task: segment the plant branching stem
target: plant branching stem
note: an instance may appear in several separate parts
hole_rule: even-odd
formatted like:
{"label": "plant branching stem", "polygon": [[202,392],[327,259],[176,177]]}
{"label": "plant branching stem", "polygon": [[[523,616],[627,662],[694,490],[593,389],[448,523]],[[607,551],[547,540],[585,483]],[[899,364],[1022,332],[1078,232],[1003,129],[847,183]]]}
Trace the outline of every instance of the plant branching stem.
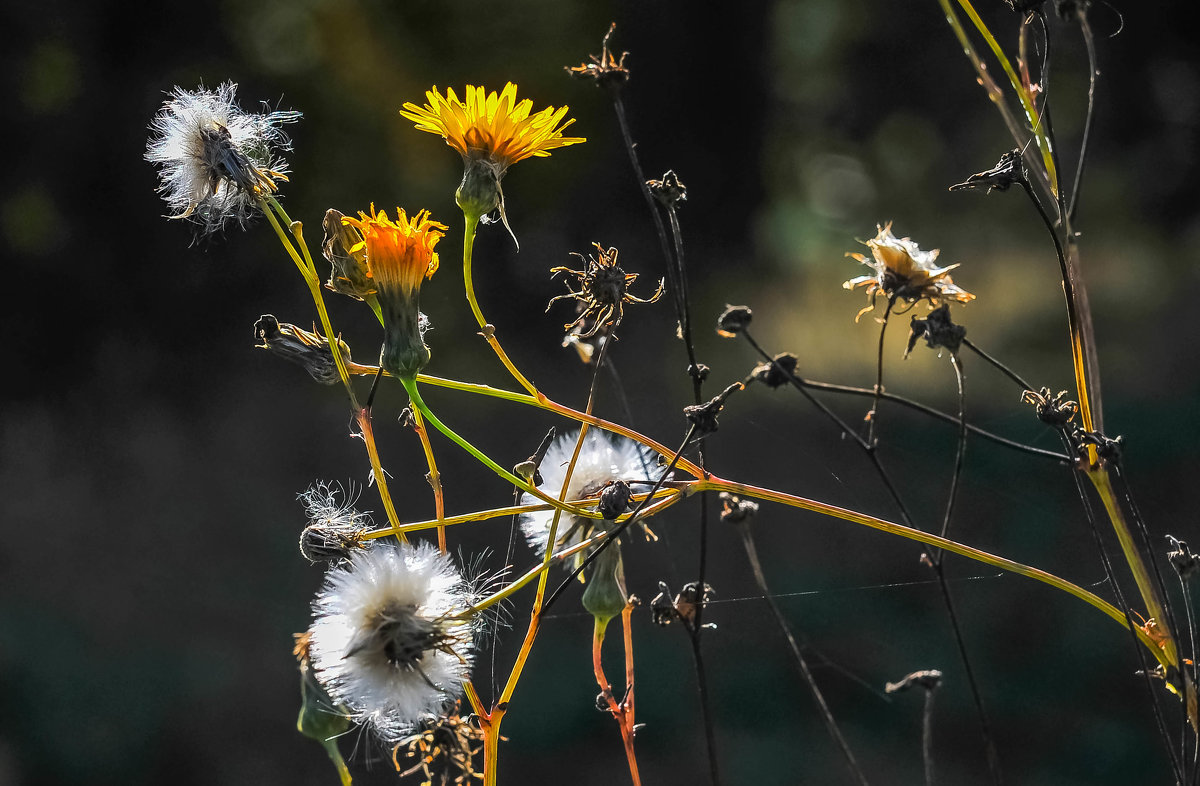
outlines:
{"label": "plant branching stem", "polygon": [[842,734],[787,621],[775,601],[769,589],[758,555],[749,520],[744,520],[738,523],[739,533],[758,588],[789,648],[802,679],[812,696],[828,732],[838,748],[854,781],[866,786],[867,780],[850,747]]}

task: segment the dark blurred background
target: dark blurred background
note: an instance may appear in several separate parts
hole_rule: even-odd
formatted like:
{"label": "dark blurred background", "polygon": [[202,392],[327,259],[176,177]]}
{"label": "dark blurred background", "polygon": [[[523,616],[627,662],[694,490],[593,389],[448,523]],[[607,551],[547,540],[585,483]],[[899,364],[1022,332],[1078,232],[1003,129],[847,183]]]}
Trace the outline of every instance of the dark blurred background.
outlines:
{"label": "dark blurred background", "polygon": [[[309,295],[265,223],[193,244],[188,224],[164,220],[153,169],[143,161],[147,124],[170,89],[236,80],[242,105],[301,109],[285,206],[315,232],[325,208],[426,207],[452,228],[421,303],[434,322],[432,374],[512,387],[464,308],[458,253],[463,231],[453,201],[460,158],[396,113],[431,87],[514,83],[539,106],[569,104],[584,144],[514,166],[504,183],[520,254],[498,226],[482,229],[474,266],[482,306],[519,365],[551,396],[582,407],[589,371],[559,341],[570,307],[543,308],[560,287],[547,273],[596,241],[619,248],[643,295],[663,273],[655,239],[604,93],[562,73],[596,51],[611,20],[633,73],[626,100],[648,176],[674,167],[690,189],[682,215],[700,359],[712,367],[711,392],[744,375],[756,361],[744,343],[719,339],[708,327],[727,301],[754,307],[756,337],[772,351],[796,351],[806,377],[870,386],[877,324],[852,321],[864,298],[839,286],[864,270],[845,256],[882,221],[962,266],[953,277],[979,299],[954,311],[973,339],[1038,384],[1067,389],[1072,382],[1056,261],[1035,213],[1020,193],[946,192],[1013,145],[934,3],[797,0],[703,8],[692,3],[406,2],[300,0],[226,0],[204,4],[44,3],[4,6],[7,155],[0,192],[0,242],[10,274],[2,333],[9,352],[0,437],[0,784],[334,784],[336,776],[320,747],[294,731],[299,692],[290,635],[305,628],[320,575],[294,548],[304,517],[294,496],[318,478],[362,485],[369,471],[342,394],[252,346],[251,324],[264,312],[305,326],[314,318]],[[1114,3],[1124,17],[1102,4],[1092,10],[1103,72],[1079,229],[1100,344],[1108,431],[1126,436],[1128,474],[1161,554],[1164,533],[1196,537],[1197,406],[1195,181],[1200,78],[1194,42],[1169,5]],[[873,783],[921,783],[919,695],[881,696],[882,684],[924,667],[946,672],[935,710],[934,745],[940,783],[982,782],[986,760],[939,596],[917,545],[821,517],[765,505],[755,528],[773,592],[806,642],[834,712]],[[1166,783],[1170,780],[1128,634],[1087,605],[1025,579],[955,558],[947,564],[1010,784]],[[709,549],[715,630],[705,638],[722,768],[728,783],[843,783],[847,776],[755,590],[735,533],[713,524]],[[621,783],[628,777],[615,724],[593,708],[589,619],[573,590],[553,610],[504,724],[502,782]],[[1068,469],[972,439],[952,532],[963,541],[1043,567],[1110,596]],[[896,518],[861,453],[791,391],[755,389],[732,399],[709,446],[715,472]],[[683,631],[653,627],[646,608],[635,615],[640,759],[645,783],[702,783],[706,770],[689,647]],[[676,445],[691,392],[667,300],[630,311],[613,355],[629,410],[609,380],[597,409]],[[923,526],[939,523],[953,455],[954,429],[885,405],[880,416],[881,451]],[[430,405],[503,464],[524,459],[553,420],[518,407],[430,388]],[[661,578],[676,589],[696,571],[696,501],[655,520],[661,542],[628,547],[629,588],[648,601]],[[395,422],[405,398],[392,384],[377,398],[377,432],[403,518],[432,516],[419,446]],[[1005,379],[967,355],[968,410],[974,423],[1044,448],[1056,445]],[[1073,172],[1086,97],[1086,67],[1078,31],[1054,21],[1053,109],[1064,160]],[[886,386],[951,410],[955,384],[948,360],[922,347],[901,362],[907,317],[888,331]],[[507,504],[505,486],[438,439],[450,513]],[[329,296],[334,322],[365,363],[381,339],[363,305]],[[452,543],[500,568],[510,525],[500,520],[453,532]],[[394,782],[392,766],[368,738],[343,740],[359,783]],[[502,679],[525,627],[528,597],[518,596],[495,661]],[[999,1],[978,2],[1011,52],[1017,20]],[[847,419],[861,419],[866,401],[830,400]],[[476,680],[488,694],[490,664],[481,658]],[[534,557],[519,543],[514,561],[522,570]],[[364,490],[361,507],[380,510],[373,488]]]}

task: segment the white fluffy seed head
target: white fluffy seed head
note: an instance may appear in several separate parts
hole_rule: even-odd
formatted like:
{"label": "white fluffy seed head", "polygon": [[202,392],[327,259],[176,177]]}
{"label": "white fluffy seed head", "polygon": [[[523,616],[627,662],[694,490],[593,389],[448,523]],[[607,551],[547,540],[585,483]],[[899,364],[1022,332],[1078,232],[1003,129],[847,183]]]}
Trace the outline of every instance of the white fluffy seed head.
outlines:
{"label": "white fluffy seed head", "polygon": [[470,606],[465,583],[449,557],[428,544],[413,545],[375,542],[370,548],[351,553],[348,559],[330,570],[313,604],[310,653],[314,674],[334,700],[348,706],[355,721],[371,726],[385,741],[394,742],[408,734],[423,715],[438,715],[461,694],[463,684],[469,675],[473,650],[471,621],[453,618]]}
{"label": "white fluffy seed head", "polygon": [[[663,472],[658,453],[635,441],[591,427],[585,435],[582,447],[568,486],[565,500],[569,502],[597,496],[609,481],[624,480],[634,493],[649,491]],[[537,488],[551,496],[558,497],[579,435],[577,431],[560,435],[548,449],[539,469],[543,482]],[[545,552],[554,510],[546,510],[521,514],[520,525],[529,545],[541,554]],[[600,522],[593,520],[581,520],[565,514],[560,519],[556,539],[559,546],[566,546],[580,542],[589,528]],[[538,502],[532,495],[523,494],[521,504]]]}
{"label": "white fluffy seed head", "polygon": [[215,90],[199,89],[190,92],[177,86],[150,124],[151,136],[147,145],[146,160],[160,166],[160,193],[172,212],[171,218],[188,218],[199,224],[203,233],[215,231],[231,220],[242,224],[256,212],[259,196],[275,190],[275,180],[286,180],[287,163],[277,156],[277,151],[290,149],[289,139],[279,126],[300,119],[300,112],[247,113],[236,102],[237,84],[226,81]]}

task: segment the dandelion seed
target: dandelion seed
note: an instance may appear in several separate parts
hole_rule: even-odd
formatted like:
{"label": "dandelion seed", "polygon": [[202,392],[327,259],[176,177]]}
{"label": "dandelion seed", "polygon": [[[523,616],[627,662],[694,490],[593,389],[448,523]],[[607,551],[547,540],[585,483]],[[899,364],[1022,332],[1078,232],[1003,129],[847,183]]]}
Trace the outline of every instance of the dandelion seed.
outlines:
{"label": "dandelion seed", "polygon": [[330,570],[314,602],[310,654],[315,675],[333,699],[349,707],[353,720],[370,725],[384,740],[394,743],[411,734],[419,719],[429,715],[441,715],[461,694],[463,683],[468,679],[473,651],[472,623],[458,616],[471,606],[467,586],[449,557],[428,544],[376,543],[367,549],[354,552],[345,561]]}
{"label": "dandelion seed", "polygon": [[935,306],[943,300],[965,303],[975,299],[974,295],[955,285],[948,274],[959,264],[940,267],[933,265],[939,253],[938,249],[923,251],[910,238],[897,238],[892,234],[890,221],[887,225],[879,226],[877,236],[863,243],[872,251],[872,260],[860,253],[848,252],[848,256],[874,269],[874,274],[854,278],[845,282],[842,287],[849,290],[866,285],[870,303],[856,315],[856,321],[864,314],[874,310],[876,296],[881,292],[890,299],[900,299],[912,304],[924,299]]}
{"label": "dandelion seed", "polygon": [[160,166],[160,193],[172,212],[171,218],[188,218],[200,225],[203,235],[218,230],[231,220],[242,225],[259,210],[260,199],[277,191],[277,181],[286,181],[286,162],[277,156],[277,151],[291,149],[288,138],[279,125],[299,120],[301,112],[281,111],[259,114],[244,112],[236,101],[237,84],[226,81],[214,91],[201,88],[190,92],[177,86],[149,126],[153,134],[147,143],[146,160]]}
{"label": "dandelion seed", "polygon": [[[633,494],[648,491],[662,474],[659,454],[647,447],[625,437],[613,436],[594,428],[587,432],[564,499],[569,502],[599,497],[610,484],[623,482]],[[561,435],[548,449],[540,467],[543,480],[538,489],[555,497],[561,492],[567,467],[574,452],[578,431]],[[576,517],[564,514],[560,519],[556,537],[556,549],[579,543],[602,529],[609,529],[613,521]],[[546,510],[521,514],[520,525],[529,545],[541,554],[546,548],[554,511]],[[522,502],[526,504],[533,500],[529,495],[523,495]]]}

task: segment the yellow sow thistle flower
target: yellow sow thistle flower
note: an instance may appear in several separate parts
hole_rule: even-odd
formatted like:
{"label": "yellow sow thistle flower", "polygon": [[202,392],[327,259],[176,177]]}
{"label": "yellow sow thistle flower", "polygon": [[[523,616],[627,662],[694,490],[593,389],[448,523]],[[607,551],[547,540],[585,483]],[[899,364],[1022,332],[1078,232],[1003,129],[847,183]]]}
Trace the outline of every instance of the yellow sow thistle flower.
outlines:
{"label": "yellow sow thistle flower", "polygon": [[890,223],[879,227],[877,235],[864,243],[872,252],[871,260],[861,253],[849,252],[845,255],[875,269],[873,274],[857,277],[843,283],[843,288],[850,290],[866,285],[870,303],[856,315],[855,321],[874,309],[876,296],[882,291],[889,300],[901,299],[913,304],[923,299],[935,306],[943,300],[965,303],[975,299],[974,295],[955,285],[948,274],[960,264],[938,267],[934,263],[940,253],[938,249],[924,251],[910,238],[896,238],[892,233]]}
{"label": "yellow sow thistle flower", "polygon": [[517,85],[509,82],[500,93],[486,92],[484,87],[468,85],[461,101],[451,87],[443,96],[436,86],[426,92],[427,104],[422,107],[410,102],[405,103],[399,114],[415,123],[418,130],[441,135],[451,147],[462,155],[465,167],[464,177],[456,195],[458,203],[465,213],[481,216],[502,205],[503,199],[499,184],[510,165],[530,157],[547,157],[553,149],[587,141],[583,138],[563,136],[563,131],[575,121],[566,117],[569,107],[548,107],[533,114],[531,99],[516,101]]}
{"label": "yellow sow thistle flower", "polygon": [[397,377],[413,377],[429,362],[430,353],[423,340],[424,326],[418,305],[419,290],[425,278],[431,277],[438,267],[438,255],[433,249],[446,232],[447,226],[430,219],[428,211],[422,210],[409,219],[404,210],[397,207],[397,220],[392,222],[383,211],[376,213],[373,204],[370,216],[360,212],[359,218],[342,217],[343,225],[359,230],[363,241],[349,250],[352,254],[365,249],[368,276],[374,285],[384,320],[385,339],[380,362],[384,369]]}

